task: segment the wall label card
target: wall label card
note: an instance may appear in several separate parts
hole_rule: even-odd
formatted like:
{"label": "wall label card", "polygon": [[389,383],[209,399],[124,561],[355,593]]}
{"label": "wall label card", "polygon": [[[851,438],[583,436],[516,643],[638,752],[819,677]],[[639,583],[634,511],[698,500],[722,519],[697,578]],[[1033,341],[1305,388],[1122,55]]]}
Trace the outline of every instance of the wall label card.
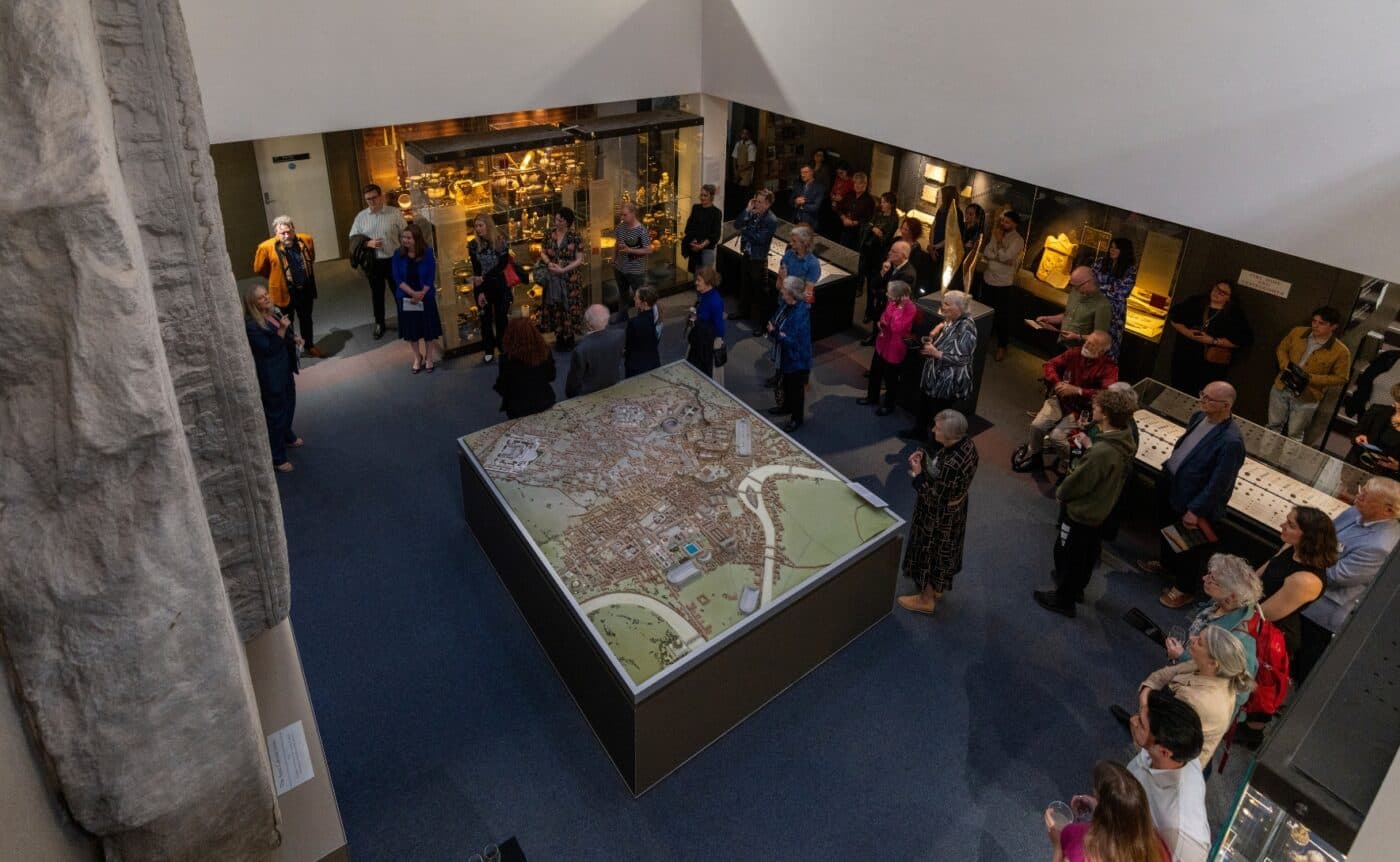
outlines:
{"label": "wall label card", "polygon": [[314,773],[302,721],[298,721],[267,736],[267,747],[276,793],[280,796],[314,777]]}
{"label": "wall label card", "polygon": [[1291,289],[1291,283],[1278,279],[1262,275],[1242,268],[1237,281],[1240,286],[1249,288],[1282,298],[1287,298]]}

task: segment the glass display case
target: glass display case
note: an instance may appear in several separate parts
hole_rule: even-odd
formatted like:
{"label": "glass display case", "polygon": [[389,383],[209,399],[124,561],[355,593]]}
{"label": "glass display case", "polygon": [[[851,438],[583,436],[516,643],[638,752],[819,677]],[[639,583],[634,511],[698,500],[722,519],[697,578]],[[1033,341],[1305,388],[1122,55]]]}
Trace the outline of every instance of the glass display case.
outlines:
{"label": "glass display case", "polygon": [[680,254],[680,241],[686,220],[699,195],[702,133],[701,118],[679,111],[654,111],[641,114],[617,115],[582,121],[573,128],[588,139],[589,199],[594,202],[594,217],[585,238],[599,253],[589,257],[591,283],[603,286],[602,301],[615,302],[617,291],[613,282],[614,232],[623,203],[635,203],[639,219],[648,227],[654,253],[647,257],[647,283],[664,295],[690,282],[685,260]]}
{"label": "glass display case", "polygon": [[1037,189],[1030,214],[1025,257],[1017,282],[1036,295],[1064,294],[1072,268],[1106,261],[1110,239],[1123,236],[1133,243],[1138,275],[1129,298],[1126,319],[1126,331],[1155,344],[1161,338],[1188,232],[1185,227],[1046,189]]}
{"label": "glass display case", "polygon": [[702,118],[678,111],[652,111],[586,120],[566,127],[538,125],[404,142],[404,157],[409,181],[396,200],[407,216],[424,225],[439,262],[439,311],[443,321],[445,349],[453,352],[480,346],[481,332],[466,244],[474,237],[472,222],[484,214],[509,238],[512,255],[523,277],[514,290],[514,313],[537,318],[543,290],[530,279],[543,243],[560,208],[571,208],[588,251],[583,278],[584,304],[616,299],[612,273],[613,230],[623,201],[638,202],[640,217],[651,229],[654,252],[648,259],[648,282],[664,293],[688,281],[688,274],[679,264],[679,236],[692,199],[698,198]]}
{"label": "glass display case", "polygon": [[1347,856],[1335,849],[1307,826],[1290,816],[1284,809],[1255,787],[1246,783],[1216,857],[1217,862],[1342,862]]}
{"label": "glass display case", "polygon": [[[1371,475],[1326,453],[1237,416],[1233,417],[1243,435],[1247,456],[1228,505],[1231,510],[1272,534],[1293,506],[1314,505],[1333,518],[1345,511],[1356,488]],[[1136,460],[1155,470],[1160,470],[1192,414],[1199,410],[1198,398],[1152,379],[1144,379],[1135,385],[1141,408],[1136,415],[1140,436]]]}

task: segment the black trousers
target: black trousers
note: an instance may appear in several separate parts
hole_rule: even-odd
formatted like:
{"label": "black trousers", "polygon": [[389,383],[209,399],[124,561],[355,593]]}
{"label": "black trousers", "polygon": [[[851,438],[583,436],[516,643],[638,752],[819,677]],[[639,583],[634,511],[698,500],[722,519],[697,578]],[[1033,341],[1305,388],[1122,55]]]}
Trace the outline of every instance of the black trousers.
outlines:
{"label": "black trousers", "polygon": [[298,326],[300,336],[303,340],[305,348],[309,349],[315,344],[313,324],[313,314],[314,298],[308,290],[289,289],[290,304],[281,308],[283,314]]}
{"label": "black trousers", "polygon": [[761,326],[768,316],[769,299],[767,289],[768,262],[766,258],[758,260],[745,257],[740,264],[740,273],[738,313],[754,322],[756,326]]}
{"label": "black trousers", "polygon": [[479,306],[483,349],[488,355],[499,349],[508,323],[513,297],[511,288],[503,284],[492,286],[483,285],[479,293],[485,295],[486,303]]}
{"label": "black trousers", "polygon": [[[1214,545],[1203,545],[1178,553],[1165,538],[1159,538],[1159,557],[1164,573],[1178,590],[1189,595],[1197,595],[1201,591],[1205,565],[1210,555],[1219,549]],[[1157,521],[1159,528],[1177,523],[1185,513],[1175,512],[1170,503],[1170,494],[1173,478],[1164,470],[1155,485]]]}
{"label": "black trousers", "polygon": [[1057,592],[1063,604],[1069,604],[1084,590],[1092,576],[1093,568],[1099,558],[1102,535],[1102,526],[1079,523],[1068,516],[1066,509],[1062,505],[1057,526],[1057,535],[1053,553],[1056,572],[1059,577]]}
{"label": "black trousers", "polygon": [[809,369],[784,373],[780,384],[783,388],[784,405],[794,422],[800,423],[804,421],[805,403],[805,389],[810,373]]}
{"label": "black trousers", "polygon": [[975,280],[980,288],[981,300],[994,309],[992,328],[997,347],[1005,349],[1009,344],[1013,322],[1016,317],[1014,305],[1014,285],[998,286],[985,284],[980,273]]}
{"label": "black trousers", "polygon": [[888,303],[888,299],[886,291],[887,287],[885,280],[880,277],[878,265],[865,277],[864,284],[867,290],[864,317],[868,321],[874,323],[879,321]]}
{"label": "black trousers", "polygon": [[618,290],[618,305],[616,312],[624,318],[628,316],[633,304],[633,293],[645,285],[645,274],[628,274],[616,269],[614,275]]}
{"label": "black trousers", "polygon": [[901,372],[902,364],[894,364],[887,362],[876,351],[872,356],[867,394],[867,399],[872,402],[879,401],[882,383],[885,387],[885,392],[883,406],[890,408],[895,407],[897,393],[901,378]]}
{"label": "black trousers", "polygon": [[1332,632],[1305,616],[1301,616],[1301,638],[1297,652],[1291,657],[1290,670],[1292,678],[1300,684],[1304,681],[1333,639]]}
{"label": "black trousers", "polygon": [[365,272],[370,288],[375,324],[383,328],[385,322],[385,296],[386,286],[392,290],[391,258],[382,259],[376,258],[373,264]]}

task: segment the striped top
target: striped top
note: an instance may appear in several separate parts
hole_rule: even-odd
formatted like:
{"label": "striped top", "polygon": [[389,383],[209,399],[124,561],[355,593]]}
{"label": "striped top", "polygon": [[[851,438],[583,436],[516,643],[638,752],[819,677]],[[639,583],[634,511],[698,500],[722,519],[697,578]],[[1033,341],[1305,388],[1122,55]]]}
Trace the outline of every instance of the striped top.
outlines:
{"label": "striped top", "polygon": [[[632,228],[619,221],[615,230],[615,238],[618,247],[643,248],[651,243],[648,227],[639,220]],[[636,275],[644,274],[646,269],[646,260],[644,256],[629,255],[620,253],[615,253],[614,267],[623,274]]]}

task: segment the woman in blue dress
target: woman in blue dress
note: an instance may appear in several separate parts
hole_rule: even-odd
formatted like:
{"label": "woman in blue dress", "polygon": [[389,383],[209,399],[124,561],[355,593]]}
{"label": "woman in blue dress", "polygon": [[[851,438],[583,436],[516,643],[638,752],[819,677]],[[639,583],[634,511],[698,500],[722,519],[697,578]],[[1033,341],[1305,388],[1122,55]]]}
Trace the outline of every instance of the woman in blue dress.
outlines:
{"label": "woman in blue dress", "polygon": [[243,302],[246,331],[254,361],[267,428],[274,470],[285,473],[295,469],[287,457],[287,449],[303,446],[303,441],[292,429],[296,398],[294,376],[297,370],[297,347],[300,339],[293,336],[290,330],[291,318],[282,316],[275,307],[266,289],[259,283],[244,289]]}
{"label": "woman in blue dress", "polygon": [[400,338],[409,342],[414,354],[414,361],[411,367],[413,375],[425,370],[430,373],[435,370],[434,344],[443,334],[436,302],[435,276],[436,264],[432,249],[426,244],[421,228],[416,224],[410,224],[400,233],[400,246],[392,258],[391,269],[396,289]]}

